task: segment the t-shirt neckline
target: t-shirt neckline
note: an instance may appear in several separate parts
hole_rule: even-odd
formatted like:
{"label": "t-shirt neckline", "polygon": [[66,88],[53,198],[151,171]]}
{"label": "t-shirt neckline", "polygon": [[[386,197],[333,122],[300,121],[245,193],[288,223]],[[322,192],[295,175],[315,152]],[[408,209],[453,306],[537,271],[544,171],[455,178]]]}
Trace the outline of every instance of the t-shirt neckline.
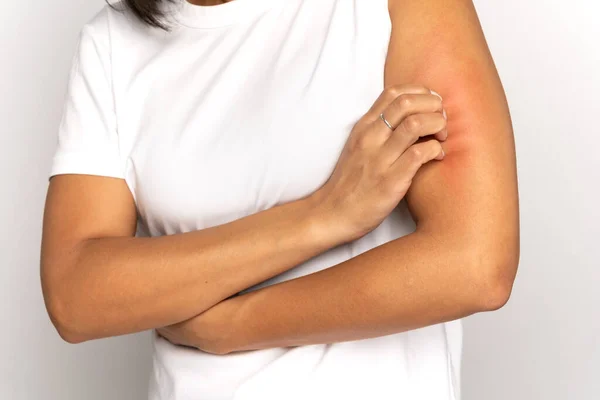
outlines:
{"label": "t-shirt neckline", "polygon": [[266,11],[273,5],[282,0],[233,0],[222,4],[207,6],[195,5],[186,0],[177,0],[174,5],[173,16],[176,22],[184,26],[195,28],[204,28],[208,29],[222,27],[232,25],[257,15]]}

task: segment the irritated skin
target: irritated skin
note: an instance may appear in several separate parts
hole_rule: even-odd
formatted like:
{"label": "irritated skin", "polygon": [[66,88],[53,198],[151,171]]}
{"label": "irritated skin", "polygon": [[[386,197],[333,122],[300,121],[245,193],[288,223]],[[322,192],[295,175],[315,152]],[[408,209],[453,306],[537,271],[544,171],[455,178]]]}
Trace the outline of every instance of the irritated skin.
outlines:
{"label": "irritated skin", "polygon": [[430,162],[419,170],[406,197],[418,227],[415,233],[399,238],[328,269],[227,300],[194,318],[158,331],[169,340],[219,354],[245,350],[356,340],[400,332],[500,308],[509,298],[519,259],[519,218],[515,150],[510,116],[503,89],[485,40],[471,0],[390,0],[393,29],[385,73],[385,86],[417,82],[441,94],[448,117],[448,138],[444,145],[446,156],[442,162]]}

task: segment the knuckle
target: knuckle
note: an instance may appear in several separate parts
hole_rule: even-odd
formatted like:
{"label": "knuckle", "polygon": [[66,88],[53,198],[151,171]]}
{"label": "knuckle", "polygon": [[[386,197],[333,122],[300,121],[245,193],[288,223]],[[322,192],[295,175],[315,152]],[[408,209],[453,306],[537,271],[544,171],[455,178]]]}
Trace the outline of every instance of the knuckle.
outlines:
{"label": "knuckle", "polygon": [[362,131],[368,128],[368,126],[370,123],[370,121],[368,119],[368,115],[363,115],[356,123],[353,128],[354,133],[355,132]]}
{"label": "knuckle", "polygon": [[408,153],[409,159],[410,157],[410,162],[416,163],[420,163],[424,156],[424,153],[421,147],[417,145],[414,145],[409,148]]}
{"label": "knuckle", "polygon": [[363,131],[360,134],[355,137],[351,144],[351,150],[354,151],[360,150],[364,149],[367,145],[367,135],[365,135]]}
{"label": "knuckle", "polygon": [[414,101],[413,97],[407,94],[403,94],[399,96],[398,97],[395,103],[401,109],[409,109],[413,106]]}
{"label": "knuckle", "polygon": [[416,115],[412,115],[405,118],[405,119],[403,123],[405,130],[410,133],[415,133],[419,132],[423,125],[423,123],[421,119]]}
{"label": "knuckle", "polygon": [[399,85],[392,85],[394,86],[390,86],[385,89],[386,94],[391,98],[396,98],[399,96],[403,93],[402,87]]}

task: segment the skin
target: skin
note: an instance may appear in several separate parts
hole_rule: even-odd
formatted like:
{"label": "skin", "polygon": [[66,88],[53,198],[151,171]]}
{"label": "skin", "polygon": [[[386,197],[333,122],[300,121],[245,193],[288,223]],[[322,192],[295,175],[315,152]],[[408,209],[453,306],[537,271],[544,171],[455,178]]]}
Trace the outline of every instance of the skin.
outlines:
{"label": "skin", "polygon": [[[357,140],[349,145],[330,181],[310,196],[223,225],[198,231],[154,238],[134,238],[136,217],[134,202],[123,179],[71,174],[51,178],[45,209],[41,261],[42,287],[48,313],[62,338],[72,343],[157,328],[174,342],[220,354],[247,349],[345,340],[394,332],[499,307],[508,300],[518,260],[518,215],[514,148],[506,101],[469,2],[455,0],[451,6],[440,0],[419,2],[406,0],[392,9],[396,25],[386,75],[387,88],[380,105],[402,105],[386,115],[409,140],[388,141],[395,137],[377,116],[377,105],[354,130],[352,138],[371,137],[373,141]],[[418,225],[417,231],[324,271],[237,297],[231,295],[291,268],[328,249],[366,234],[405,194]],[[404,85],[408,82],[421,82],[441,93],[448,116],[448,138],[443,145],[447,156],[442,162],[440,142],[447,136],[440,121],[441,104],[437,96],[424,93],[422,85]],[[360,171],[360,164],[370,159],[369,172],[350,180],[348,171]],[[373,308],[385,310],[377,320],[365,319]],[[409,115],[421,115],[420,123],[402,124]],[[442,39],[434,35],[438,24],[446,27]],[[414,18],[424,22],[417,27],[407,24]],[[431,134],[437,139],[412,141]],[[290,304],[302,305],[290,314]],[[468,63],[468,74],[460,69]],[[463,23],[445,25],[457,19]]]}
{"label": "skin", "polygon": [[408,82],[421,82],[441,93],[448,116],[447,130],[450,134],[443,146],[447,154],[443,162],[426,163],[415,175],[406,198],[418,226],[414,233],[385,244],[328,269],[224,301],[203,314],[184,322],[159,329],[158,333],[174,343],[194,347],[216,354],[275,347],[317,344],[362,339],[400,332],[500,308],[508,301],[517,269],[519,257],[519,210],[514,140],[509,111],[502,86],[486,43],[471,0],[389,0],[393,31],[385,73],[385,83],[389,88]]}

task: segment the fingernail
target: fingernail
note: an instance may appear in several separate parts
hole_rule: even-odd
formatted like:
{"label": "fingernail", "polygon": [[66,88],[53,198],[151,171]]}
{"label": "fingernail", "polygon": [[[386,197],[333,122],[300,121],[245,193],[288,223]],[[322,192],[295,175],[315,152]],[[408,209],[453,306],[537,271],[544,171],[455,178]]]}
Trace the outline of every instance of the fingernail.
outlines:
{"label": "fingernail", "polygon": [[443,116],[447,121],[447,115],[445,109],[443,109],[443,113],[442,111],[443,115]]}
{"label": "fingernail", "polygon": [[430,89],[431,94],[438,96],[439,98],[443,100],[441,95],[438,93]]}
{"label": "fingernail", "polygon": [[445,153],[442,147],[441,152],[436,158],[437,160],[441,160],[445,157]]}

